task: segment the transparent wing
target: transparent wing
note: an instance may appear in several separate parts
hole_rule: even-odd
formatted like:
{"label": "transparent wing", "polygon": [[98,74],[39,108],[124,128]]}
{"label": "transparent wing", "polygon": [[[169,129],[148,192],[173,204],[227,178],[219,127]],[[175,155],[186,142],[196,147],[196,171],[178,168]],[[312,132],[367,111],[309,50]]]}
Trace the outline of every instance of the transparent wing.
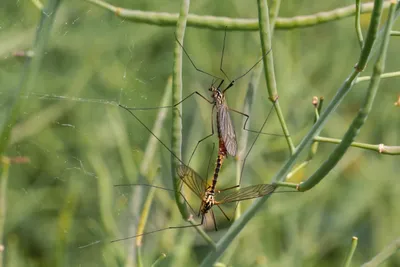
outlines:
{"label": "transparent wing", "polygon": [[236,156],[237,150],[237,145],[235,131],[230,116],[228,107],[224,104],[217,106],[217,118],[218,122],[219,132],[221,135],[222,140],[224,141],[225,147],[228,153],[232,156]]}
{"label": "transparent wing", "polygon": [[197,174],[194,170],[189,167],[185,165],[179,165],[177,169],[177,173],[181,180],[197,195],[201,198],[205,191],[208,186],[207,182],[201,178],[199,174]]}
{"label": "transparent wing", "polygon": [[261,197],[269,194],[273,193],[277,186],[273,184],[258,184],[260,185],[255,185],[246,187],[244,188],[240,188],[239,190],[228,193],[227,194],[223,196],[221,200],[216,201],[218,205],[219,204],[234,202],[250,199]]}

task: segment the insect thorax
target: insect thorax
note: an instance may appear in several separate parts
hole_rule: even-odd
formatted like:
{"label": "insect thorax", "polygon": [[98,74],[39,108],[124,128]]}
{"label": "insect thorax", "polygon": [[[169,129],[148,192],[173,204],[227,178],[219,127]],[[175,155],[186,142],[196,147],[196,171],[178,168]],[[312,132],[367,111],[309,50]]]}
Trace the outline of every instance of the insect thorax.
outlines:
{"label": "insect thorax", "polygon": [[214,101],[217,105],[221,105],[224,101],[224,96],[222,92],[217,88],[215,86],[211,86],[209,90],[212,92],[212,97],[214,100]]}
{"label": "insect thorax", "polygon": [[208,188],[203,198],[202,203],[201,212],[204,214],[208,212],[212,207],[215,203],[214,195],[214,191],[213,193],[210,188]]}

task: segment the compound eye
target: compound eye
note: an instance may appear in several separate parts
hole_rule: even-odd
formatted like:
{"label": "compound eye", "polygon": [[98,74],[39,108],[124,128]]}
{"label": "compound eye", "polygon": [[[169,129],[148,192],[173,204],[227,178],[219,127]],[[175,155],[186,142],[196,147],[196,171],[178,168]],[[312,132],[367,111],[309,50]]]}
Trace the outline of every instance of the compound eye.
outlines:
{"label": "compound eye", "polygon": [[211,88],[210,86],[209,91],[213,91],[212,86]]}

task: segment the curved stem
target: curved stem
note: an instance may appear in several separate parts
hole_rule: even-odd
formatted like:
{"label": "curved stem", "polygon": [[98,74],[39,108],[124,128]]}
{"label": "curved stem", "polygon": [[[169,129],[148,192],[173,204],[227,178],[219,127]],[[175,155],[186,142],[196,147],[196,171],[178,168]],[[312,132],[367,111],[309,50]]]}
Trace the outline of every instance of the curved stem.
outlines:
{"label": "curved stem", "polygon": [[[356,15],[356,6],[354,5],[347,6],[328,11],[316,13],[311,15],[297,16],[289,18],[276,18],[276,22],[271,21],[271,25],[275,25],[275,29],[280,29],[285,30],[298,28],[309,27],[325,23],[334,21]],[[178,14],[174,13],[142,11],[138,10],[132,10],[114,6],[101,0],[85,0],[98,6],[106,9],[114,13],[122,19],[142,23],[163,26],[175,26],[178,19]],[[206,28],[219,30],[242,31],[258,31],[259,29],[258,19],[246,18],[232,18],[226,17],[204,16],[189,13],[187,22],[189,27]],[[373,8],[373,3],[365,3],[361,5],[361,13],[370,13]],[[389,2],[385,2],[384,6],[389,7]]]}
{"label": "curved stem", "polygon": [[[375,151],[381,154],[392,155],[400,155],[400,146],[387,146],[383,144],[371,144],[356,142],[352,142],[349,146],[370,150]],[[315,141],[328,143],[339,144],[343,141],[340,139],[330,138],[326,137],[316,136],[314,139]]]}

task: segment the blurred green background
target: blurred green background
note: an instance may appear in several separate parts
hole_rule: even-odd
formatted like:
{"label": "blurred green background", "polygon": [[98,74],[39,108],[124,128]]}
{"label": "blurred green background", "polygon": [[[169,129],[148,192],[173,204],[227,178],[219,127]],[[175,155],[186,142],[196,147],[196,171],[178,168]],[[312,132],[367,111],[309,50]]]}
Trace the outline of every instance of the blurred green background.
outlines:
{"label": "blurred green background", "polygon": [[[11,166],[7,191],[7,208],[4,230],[4,266],[124,266],[135,258],[134,240],[112,243],[102,243],[82,249],[77,247],[99,240],[108,240],[130,236],[136,229],[142,204],[149,188],[113,188],[114,184],[138,181],[140,165],[150,135],[130,114],[118,107],[116,103],[132,107],[150,107],[159,105],[173,64],[174,28],[134,23],[117,18],[111,13],[84,1],[63,1],[57,16],[35,89],[27,95],[6,155],[29,157],[30,163]],[[400,235],[399,176],[399,158],[351,148],[338,165],[320,184],[306,193],[273,195],[261,213],[257,214],[219,260],[229,266],[340,266],[349,250],[352,235],[359,237],[359,245],[354,255],[353,267],[365,262]],[[275,30],[273,41],[274,61],[281,106],[290,132],[297,144],[312,125],[314,113],[311,101],[313,96],[322,96],[329,102],[356,62],[360,51],[352,17],[312,27],[289,30]],[[41,12],[29,1],[6,0],[0,10],[0,79],[1,107],[6,108],[9,104],[8,98],[21,80],[24,60],[11,56],[13,52],[30,49]],[[168,254],[160,266],[197,266],[210,249],[193,228],[166,231],[143,237],[143,266],[149,266],[163,253]],[[356,140],[364,143],[394,145],[399,144],[399,110],[393,105],[399,92],[399,78],[382,80],[372,113]],[[243,185],[267,183],[289,155],[285,138],[262,135],[248,158],[244,171]],[[224,32],[187,27],[184,45],[198,67],[219,76],[219,65]],[[231,78],[240,75],[261,57],[259,32],[227,32],[224,69]],[[187,161],[197,141],[210,132],[210,105],[195,96],[183,104],[183,161]],[[357,112],[369,83],[359,83],[350,92],[322,132],[322,136],[341,138]],[[256,1],[193,1],[189,13],[237,18],[257,18]],[[146,231],[185,224],[178,211],[172,193],[156,189]],[[354,1],[282,1],[279,17],[289,17],[311,14],[349,5]],[[158,145],[148,178],[154,177],[153,184],[172,189],[170,153]],[[207,96],[211,78],[195,71],[185,56],[182,63],[184,96],[196,90]],[[265,80],[262,74],[251,114],[250,129],[258,129],[272,106],[267,99]],[[109,2],[117,6],[145,11],[178,12],[181,1],[119,1]],[[238,82],[227,94],[228,105],[237,110],[243,110],[243,101],[251,73]],[[215,137],[202,143],[190,166],[204,175]],[[299,182],[313,172],[336,146],[321,143],[317,155],[306,169],[293,178],[292,182]],[[236,161],[230,157],[223,166],[219,186],[223,187],[235,185]],[[398,39],[393,37],[390,45],[386,72],[399,70]],[[231,223],[216,210],[219,232],[208,232],[215,241],[219,240]],[[170,145],[171,112],[167,113],[160,139]],[[151,128],[158,111],[135,112]],[[264,131],[281,134],[277,118],[273,113]],[[238,138],[241,134],[242,116],[232,114]],[[400,266],[400,254],[388,259],[384,266]],[[368,26],[369,15],[365,14],[361,20],[364,34]],[[188,193],[188,198],[197,210],[198,200]],[[226,211],[230,216],[234,210],[227,207]],[[249,142],[256,136],[250,133]],[[370,66],[363,75],[370,74]]]}

